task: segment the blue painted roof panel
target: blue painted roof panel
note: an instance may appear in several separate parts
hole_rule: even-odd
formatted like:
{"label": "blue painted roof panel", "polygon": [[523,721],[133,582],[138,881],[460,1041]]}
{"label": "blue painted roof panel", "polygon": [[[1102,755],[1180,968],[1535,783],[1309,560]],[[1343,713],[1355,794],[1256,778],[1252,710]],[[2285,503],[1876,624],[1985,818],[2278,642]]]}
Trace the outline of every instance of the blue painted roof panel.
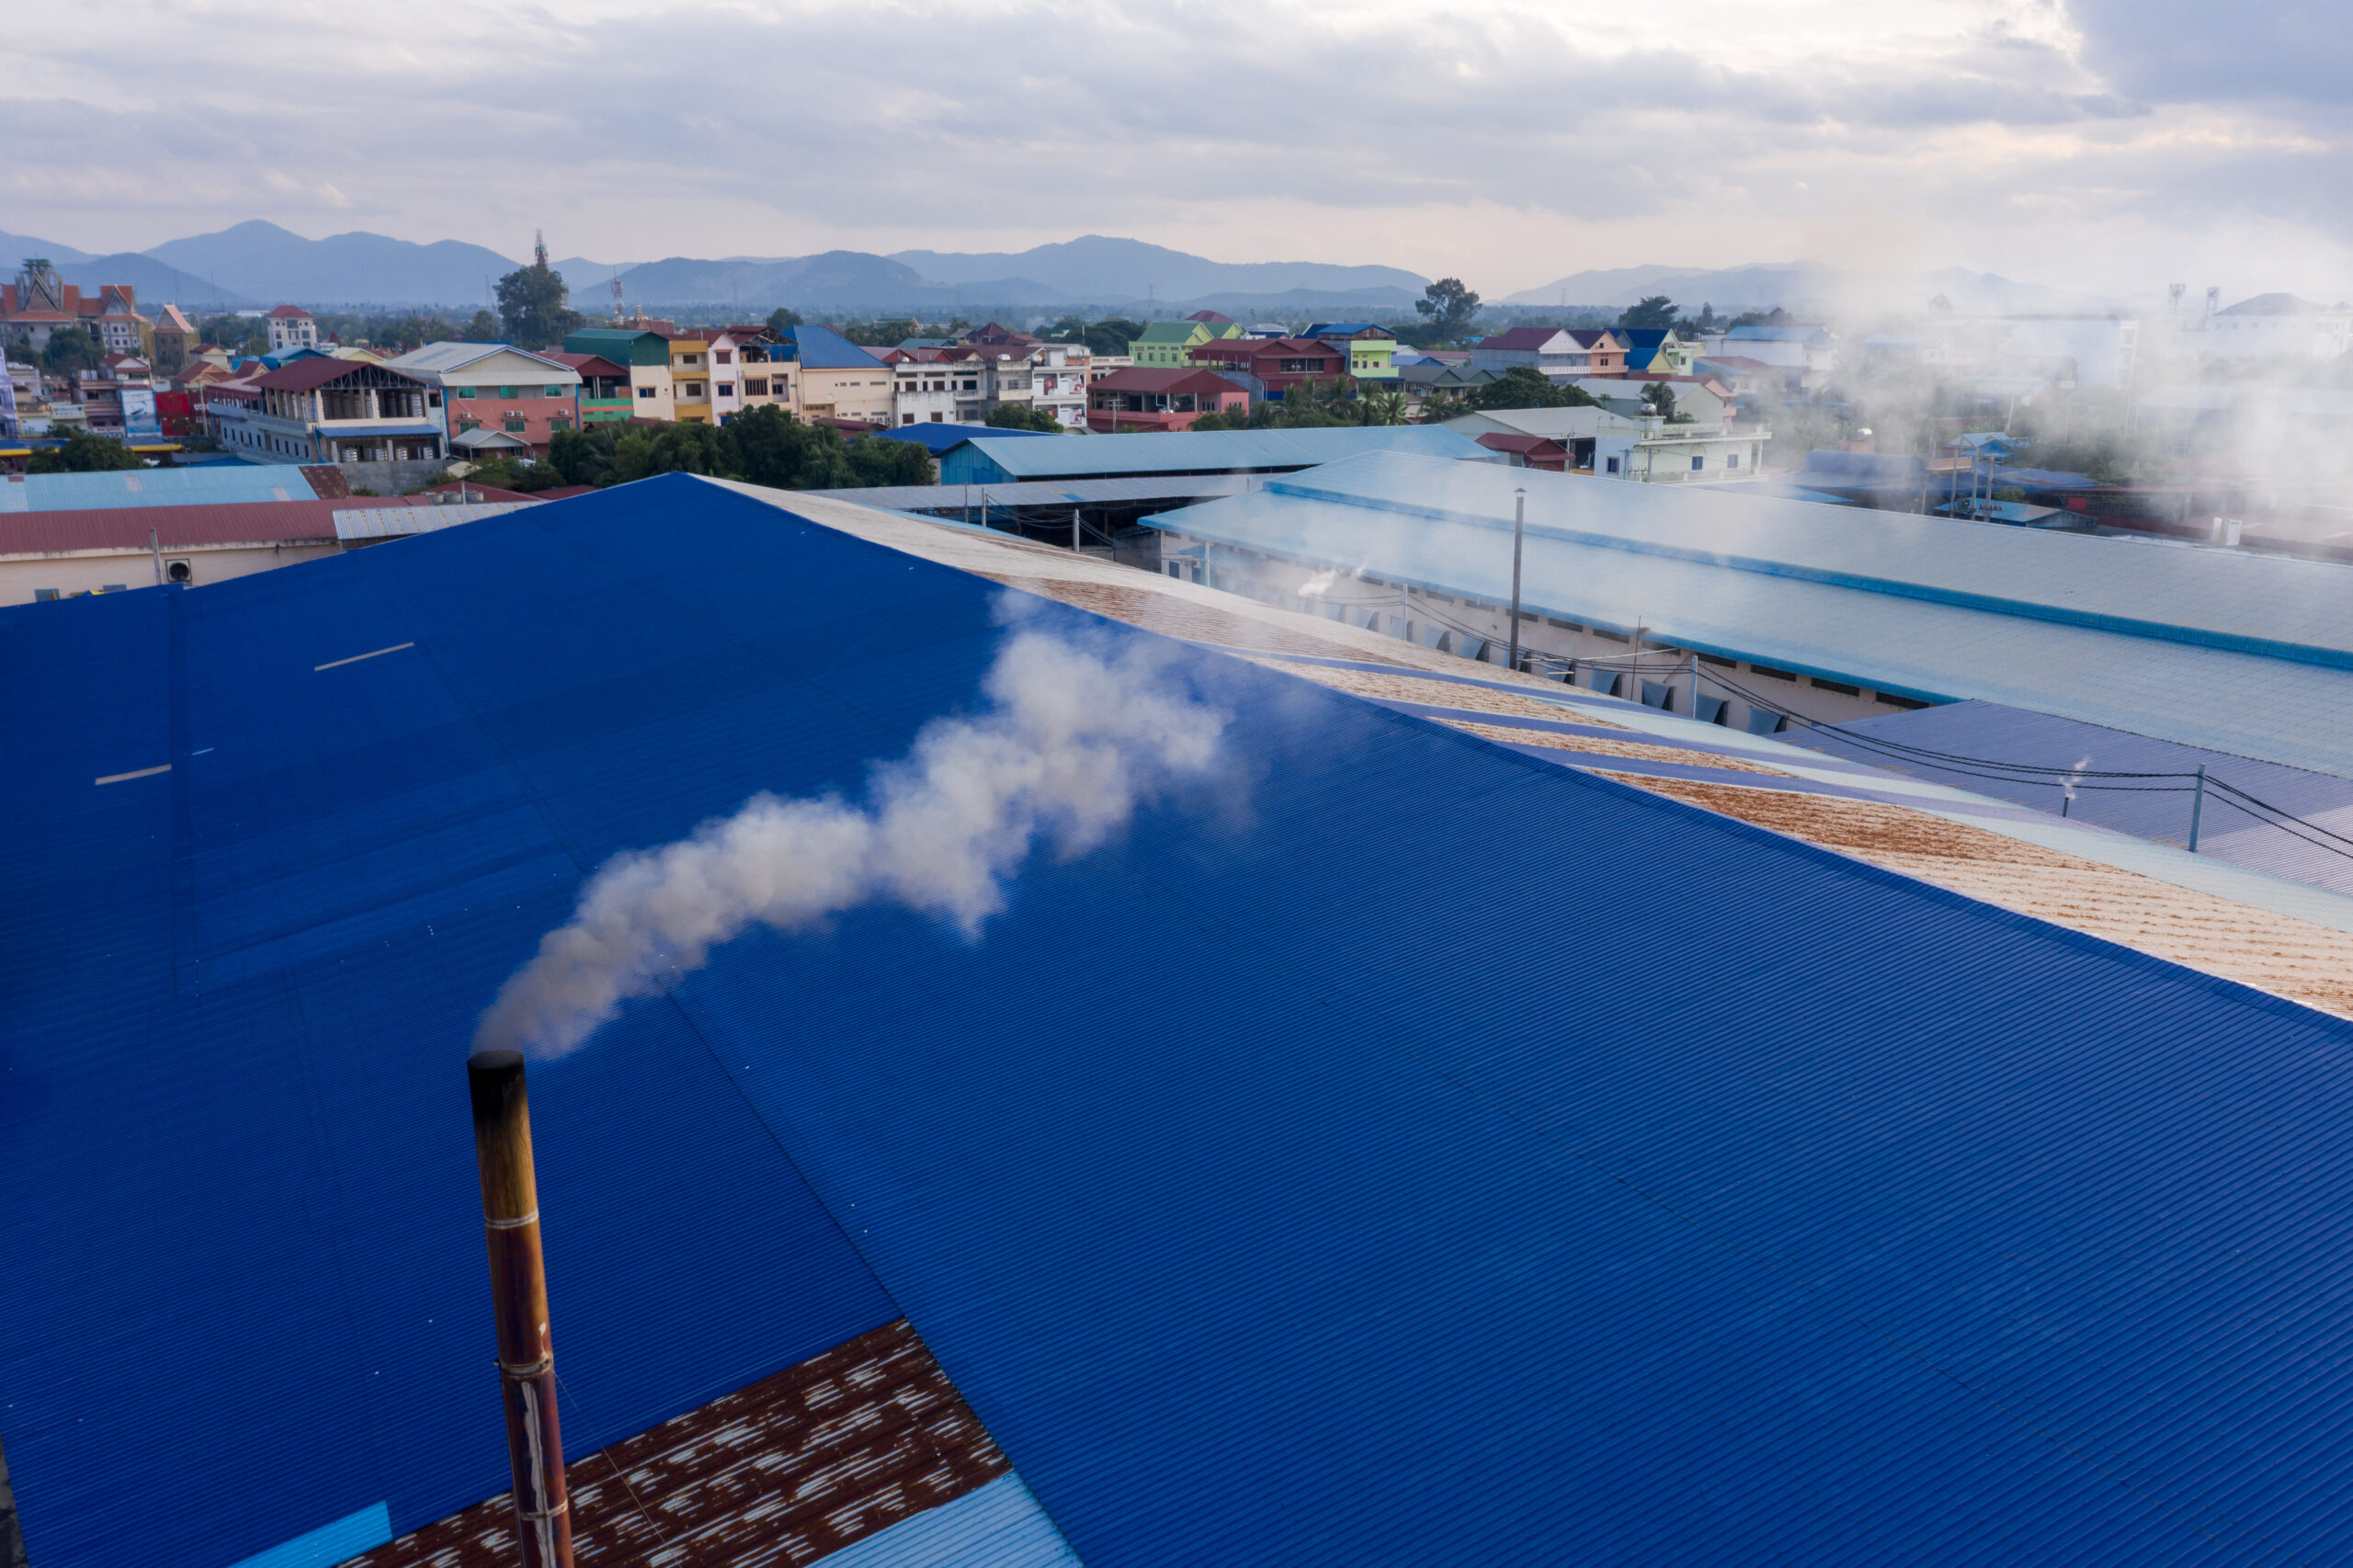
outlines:
{"label": "blue painted roof panel", "polygon": [[[2353,1187],[2342,1126],[2353,1026],[1217,654],[1177,650],[1177,665],[1230,711],[1240,793],[1223,804],[1165,803],[1091,856],[1035,861],[977,940],[903,911],[858,911],[816,937],[746,937],[532,1082],[567,1430],[584,1451],[905,1311],[1089,1568],[1154,1564],[2328,1560],[2353,1549],[2340,1481],[2353,1441],[2334,1301]],[[931,717],[972,705],[1001,630],[993,585],[832,533],[713,484],[671,476],[218,586],[0,610],[0,667],[87,668],[107,703],[65,682],[0,682],[0,724],[39,741],[0,783],[11,817],[50,826],[0,863],[0,930],[18,977],[0,998],[0,1418],[36,1562],[227,1563],[387,1499],[402,1529],[503,1485],[460,1063],[472,1015],[611,853],[675,837],[755,791],[852,790]],[[128,1407],[146,1424],[133,1449],[92,1415]],[[173,773],[101,789],[88,780],[162,758]],[[314,664],[407,641],[415,647],[322,673]],[[1116,930],[1120,962],[1074,937]]]}
{"label": "blue painted roof panel", "polygon": [[314,490],[297,465],[238,463],[195,467],[30,475],[0,487],[23,497],[19,505],[10,506],[8,497],[0,497],[0,509],[33,511],[74,510],[133,506],[248,503],[275,500],[316,498]]}
{"label": "blue painted roof panel", "polygon": [[853,343],[834,329],[819,324],[801,324],[788,329],[787,335],[795,347],[795,357],[805,369],[885,369],[881,361],[868,350]]}
{"label": "blue painted roof panel", "polygon": [[994,439],[1044,437],[1050,432],[1005,430],[983,425],[969,425],[940,422],[918,422],[897,426],[876,433],[883,437],[914,442],[926,446],[936,455],[975,437],[984,437]]}
{"label": "blue painted roof panel", "polygon": [[1369,452],[1409,453],[1430,458],[1495,464],[1499,458],[1461,433],[1440,426],[1409,426],[1281,430],[1156,433],[1082,437],[1046,444],[1009,442],[994,434],[974,438],[974,446],[1015,479],[1026,479],[1307,467]]}

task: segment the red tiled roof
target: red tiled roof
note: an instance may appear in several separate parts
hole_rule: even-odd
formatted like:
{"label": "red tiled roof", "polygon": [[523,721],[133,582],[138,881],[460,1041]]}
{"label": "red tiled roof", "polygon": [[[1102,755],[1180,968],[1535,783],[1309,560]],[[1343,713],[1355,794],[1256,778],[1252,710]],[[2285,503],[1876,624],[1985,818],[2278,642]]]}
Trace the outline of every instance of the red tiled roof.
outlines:
{"label": "red tiled roof", "polygon": [[1557,441],[1539,437],[1498,432],[1483,434],[1476,437],[1477,443],[1492,450],[1518,453],[1523,455],[1566,456],[1565,449]]}
{"label": "red tiled roof", "polygon": [[411,503],[401,497],[348,497],[341,498],[49,511],[0,515],[0,557],[81,551],[149,551],[151,528],[164,551],[239,543],[299,543],[332,541],[335,537],[332,513],[339,509],[404,506]]}
{"label": "red tiled roof", "polygon": [[575,370],[584,376],[625,377],[630,373],[626,368],[599,355],[590,354],[574,354],[553,350],[539,351],[539,357],[555,361]]}
{"label": "red tiled roof", "polygon": [[291,305],[282,305],[273,309],[267,313],[268,319],[309,319],[311,313],[301,308]]}
{"label": "red tiled roof", "polygon": [[462,481],[453,481],[429,488],[421,494],[427,495],[459,496],[461,493],[467,500],[506,503],[534,501],[541,497],[537,494],[528,494]]}
{"label": "red tiled roof", "polygon": [[552,501],[571,498],[577,495],[596,493],[597,487],[593,485],[571,485],[553,487],[534,493],[524,498],[538,501]]}
{"label": "red tiled roof", "polygon": [[[331,358],[304,358],[261,376],[256,384],[264,389],[301,392],[312,391],[349,374],[368,369],[387,369],[389,374],[401,375],[404,373],[369,362]],[[416,381],[415,377],[403,376],[406,380]]]}
{"label": "red tiled roof", "polygon": [[1161,393],[1185,392],[1241,393],[1245,389],[1205,369],[1128,367],[1094,381],[1091,389],[1103,391]]}

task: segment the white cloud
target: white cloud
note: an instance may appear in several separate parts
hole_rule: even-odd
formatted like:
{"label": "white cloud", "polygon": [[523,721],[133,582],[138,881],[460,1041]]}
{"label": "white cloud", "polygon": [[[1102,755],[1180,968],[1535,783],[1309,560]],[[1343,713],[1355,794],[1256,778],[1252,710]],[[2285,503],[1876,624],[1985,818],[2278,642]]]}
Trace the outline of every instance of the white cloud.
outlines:
{"label": "white cloud", "polygon": [[[1638,8],[1612,0],[968,0],[595,1],[549,7],[94,0],[13,19],[14,70],[0,96],[0,226],[95,250],[136,246],[258,215],[314,235],[359,225],[415,239],[466,238],[519,256],[540,224],[563,253],[630,256],[801,254],[828,248],[1008,249],[1087,232],[1125,233],[1228,259],[1374,260],[1464,277],[1495,296],[1584,267],[1788,259],[1828,242],[1902,264],[1964,264],[2081,288],[2153,289],[2186,265],[2322,292],[2347,274],[2344,106],[2301,66],[2268,85],[2250,56],[2327,33],[2320,6],[2257,3],[2220,22],[2169,0],[2152,36],[2120,0],[1715,0]],[[2228,33],[2211,96],[2197,91],[2200,26]]]}

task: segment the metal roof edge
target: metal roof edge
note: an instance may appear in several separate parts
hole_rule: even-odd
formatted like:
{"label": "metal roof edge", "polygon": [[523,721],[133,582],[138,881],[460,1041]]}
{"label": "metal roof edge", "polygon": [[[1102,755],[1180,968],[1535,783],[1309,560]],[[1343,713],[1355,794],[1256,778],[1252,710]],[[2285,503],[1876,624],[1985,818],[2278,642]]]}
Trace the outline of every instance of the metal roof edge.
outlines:
{"label": "metal roof edge", "polygon": [[[2105,613],[1705,550],[1632,540],[1533,522],[1524,525],[1529,535],[1850,589],[2112,632],[2353,671],[2353,651]],[[1268,481],[1260,493],[1346,505],[1501,530],[1508,526],[1504,518],[1299,484],[1292,479]]]}

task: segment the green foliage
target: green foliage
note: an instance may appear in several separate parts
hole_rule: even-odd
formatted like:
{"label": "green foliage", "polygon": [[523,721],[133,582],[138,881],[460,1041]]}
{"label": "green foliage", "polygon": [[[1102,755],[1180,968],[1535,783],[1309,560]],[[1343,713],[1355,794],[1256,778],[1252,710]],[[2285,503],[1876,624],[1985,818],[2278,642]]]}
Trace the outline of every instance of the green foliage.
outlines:
{"label": "green foliage", "polygon": [[78,430],[66,434],[61,448],[35,448],[28,460],[28,472],[34,474],[135,470],[146,467],[146,462],[119,440]]}
{"label": "green foliage", "polygon": [[97,338],[86,329],[77,326],[58,328],[50,335],[41,360],[43,367],[51,374],[67,375],[78,370],[96,369],[101,362],[105,353]]}
{"label": "green foliage", "polygon": [[780,306],[771,312],[767,319],[767,327],[780,335],[792,328],[804,324],[804,319],[797,312],[788,308]]}
{"label": "green foliage", "polygon": [[1669,296],[1648,296],[1625,311],[1618,324],[1628,329],[1670,329],[1678,324],[1679,312]]}
{"label": "green foliage", "polygon": [[1779,325],[1789,324],[1792,319],[1784,308],[1777,306],[1767,312],[1745,312],[1731,319],[1725,325],[1727,329],[1750,325]]}
{"label": "green foliage", "polygon": [[1576,387],[1558,386],[1532,367],[1519,366],[1509,369],[1495,381],[1472,390],[1462,401],[1468,410],[1489,410],[1547,407],[1598,406],[1598,401]]}
{"label": "green foliage", "polygon": [[847,440],[831,426],[804,423],[782,408],[764,404],[734,416],[722,426],[676,424],[652,428],[608,423],[553,435],[546,460],[517,472],[526,483],[506,483],[478,471],[481,483],[526,490],[574,484],[611,485],[665,472],[690,472],[788,489],[824,489],[931,483],[935,471],[927,450],[916,443],[875,437]]}
{"label": "green foliage", "polygon": [[1084,326],[1082,336],[1091,355],[1123,356],[1129,353],[1129,346],[1142,334],[1147,324],[1120,317],[1111,316]]}
{"label": "green foliage", "polygon": [[[585,317],[568,307],[568,290],[561,274],[547,266],[543,251],[534,263],[500,278],[495,289],[496,298],[508,342],[525,349],[540,349],[560,345],[566,335],[582,327]],[[474,337],[470,327],[469,337],[476,342],[486,340]]]}
{"label": "green foliage", "polygon": [[5,345],[5,358],[9,361],[38,366],[41,361],[40,352],[33,348],[28,342],[11,340]]}
{"label": "green foliage", "polygon": [[1360,422],[1367,426],[1397,426],[1405,422],[1408,402],[1404,391],[1394,387],[1378,387],[1365,390],[1359,398]]}
{"label": "green foliage", "polygon": [[1643,387],[1644,403],[1659,416],[1671,420],[1677,416],[1677,399],[1671,385],[1664,382],[1652,382]]}
{"label": "green foliage", "polygon": [[1006,403],[990,411],[985,419],[985,425],[995,428],[1034,431],[1053,434],[1063,433],[1064,427],[1049,413],[1033,405]]}
{"label": "green foliage", "polygon": [[501,340],[500,321],[486,309],[477,311],[467,324],[460,337],[460,341],[482,343],[494,343]]}
{"label": "green foliage", "polygon": [[1199,415],[1188,428],[1193,431],[1199,432],[1244,430],[1251,427],[1249,414],[1238,411],[1234,413],[1214,412]]}
{"label": "green foliage", "polygon": [[1459,278],[1445,278],[1428,285],[1422,299],[1415,301],[1415,310],[1445,340],[1458,338],[1476,317],[1482,303],[1480,296],[1466,287]]}
{"label": "green foliage", "polygon": [[847,322],[837,328],[847,340],[863,347],[893,347],[909,337],[924,335],[920,324],[912,317]]}

